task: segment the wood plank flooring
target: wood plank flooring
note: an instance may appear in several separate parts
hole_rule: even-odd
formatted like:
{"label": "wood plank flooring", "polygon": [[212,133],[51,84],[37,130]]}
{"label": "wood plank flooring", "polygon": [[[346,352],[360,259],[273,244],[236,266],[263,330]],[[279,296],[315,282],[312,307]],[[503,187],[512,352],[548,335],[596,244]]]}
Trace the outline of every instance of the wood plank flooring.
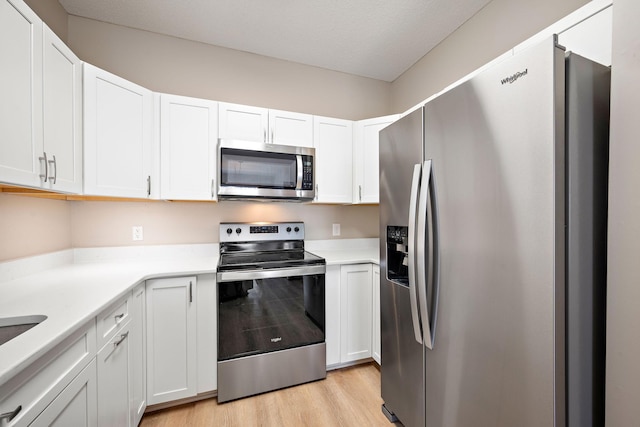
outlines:
{"label": "wood plank flooring", "polygon": [[326,379],[238,400],[222,404],[218,404],[216,399],[209,399],[144,415],[140,427],[213,426],[307,427],[325,427],[338,426],[347,427],[374,426],[389,427],[393,426],[381,412],[380,381],[380,372],[375,364],[371,363],[329,372]]}

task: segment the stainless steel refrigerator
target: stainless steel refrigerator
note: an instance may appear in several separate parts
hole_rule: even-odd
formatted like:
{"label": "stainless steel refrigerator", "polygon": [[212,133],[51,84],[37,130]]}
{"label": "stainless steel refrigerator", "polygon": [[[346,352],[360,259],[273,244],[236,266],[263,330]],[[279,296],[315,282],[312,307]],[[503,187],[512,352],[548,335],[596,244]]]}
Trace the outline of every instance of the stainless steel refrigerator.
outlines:
{"label": "stainless steel refrigerator", "polygon": [[553,38],[514,55],[439,96],[380,132],[381,373],[383,413],[409,427],[502,426],[595,426],[604,424],[604,394],[607,170],[608,160],[609,69],[564,51]]}

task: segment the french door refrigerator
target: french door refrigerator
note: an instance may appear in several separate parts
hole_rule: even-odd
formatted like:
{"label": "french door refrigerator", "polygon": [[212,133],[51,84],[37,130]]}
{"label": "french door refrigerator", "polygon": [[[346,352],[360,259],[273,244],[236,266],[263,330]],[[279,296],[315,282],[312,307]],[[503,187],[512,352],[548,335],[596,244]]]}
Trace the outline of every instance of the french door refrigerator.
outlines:
{"label": "french door refrigerator", "polygon": [[510,426],[595,426],[604,424],[604,384],[607,166],[608,162],[609,69],[572,54],[566,55],[554,38],[516,54],[437,97],[380,132],[381,375],[383,411],[392,420],[397,418],[407,427]]}

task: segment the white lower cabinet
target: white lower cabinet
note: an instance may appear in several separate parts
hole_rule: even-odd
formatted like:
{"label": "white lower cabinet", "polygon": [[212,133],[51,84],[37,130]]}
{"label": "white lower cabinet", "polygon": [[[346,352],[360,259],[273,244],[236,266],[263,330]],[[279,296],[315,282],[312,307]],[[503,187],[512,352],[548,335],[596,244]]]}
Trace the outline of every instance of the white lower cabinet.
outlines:
{"label": "white lower cabinet", "polygon": [[195,396],[197,392],[196,321],[196,309],[195,298],[197,293],[195,276],[148,280],[146,289],[147,311],[147,404],[152,405]]}
{"label": "white lower cabinet", "polygon": [[130,368],[131,357],[130,322],[126,322],[97,354],[98,400],[98,426],[130,426],[130,399],[131,393]]}
{"label": "white lower cabinet", "polygon": [[10,422],[6,417],[0,424],[4,427],[10,427],[34,425],[53,425],[92,426],[96,425],[96,371],[95,366],[96,344],[95,321],[92,320],[0,387],[0,414],[15,413]]}
{"label": "white lower cabinet", "polygon": [[380,365],[381,363],[381,341],[380,318],[380,270],[379,265],[373,265],[372,269],[373,277],[373,319],[372,342],[372,358]]}
{"label": "white lower cabinet", "polygon": [[137,426],[142,418],[147,405],[146,400],[146,342],[145,338],[146,334],[146,301],[145,282],[134,288],[131,299],[131,307],[130,341],[130,379],[131,383],[130,408],[130,420],[131,426]]}
{"label": "white lower cabinet", "polygon": [[[88,366],[62,391],[55,399],[30,425],[32,427],[54,427],[83,426],[92,427],[97,426],[96,405],[96,363],[93,359]],[[126,425],[124,424],[109,424],[112,425]]]}
{"label": "white lower cabinet", "polygon": [[217,299],[216,274],[206,274],[197,276],[197,298],[196,302],[197,314],[197,393],[206,393],[217,389]]}
{"label": "white lower cabinet", "polygon": [[341,310],[341,350],[340,359],[341,363],[350,362],[371,357],[372,317],[372,266],[369,262],[365,264],[345,265],[341,266],[341,278],[340,282],[341,294],[340,306]]}
{"label": "white lower cabinet", "polygon": [[340,339],[341,335],[340,320],[341,307],[340,306],[340,271],[341,269],[339,265],[330,265],[326,267],[325,280],[325,332],[326,354],[326,362],[327,366],[336,365],[340,363]]}

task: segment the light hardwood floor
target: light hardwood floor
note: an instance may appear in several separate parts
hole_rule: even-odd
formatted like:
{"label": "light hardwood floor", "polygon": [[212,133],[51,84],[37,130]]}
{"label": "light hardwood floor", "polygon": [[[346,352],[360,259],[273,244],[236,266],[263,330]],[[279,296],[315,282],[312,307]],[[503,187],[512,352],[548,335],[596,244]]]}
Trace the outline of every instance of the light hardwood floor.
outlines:
{"label": "light hardwood floor", "polygon": [[329,372],[326,379],[234,401],[222,404],[218,404],[216,399],[210,399],[148,414],[143,417],[140,427],[209,426],[259,426],[263,427],[340,426],[351,427],[370,426],[393,427],[381,412],[380,381],[380,373],[375,364],[371,363]]}

